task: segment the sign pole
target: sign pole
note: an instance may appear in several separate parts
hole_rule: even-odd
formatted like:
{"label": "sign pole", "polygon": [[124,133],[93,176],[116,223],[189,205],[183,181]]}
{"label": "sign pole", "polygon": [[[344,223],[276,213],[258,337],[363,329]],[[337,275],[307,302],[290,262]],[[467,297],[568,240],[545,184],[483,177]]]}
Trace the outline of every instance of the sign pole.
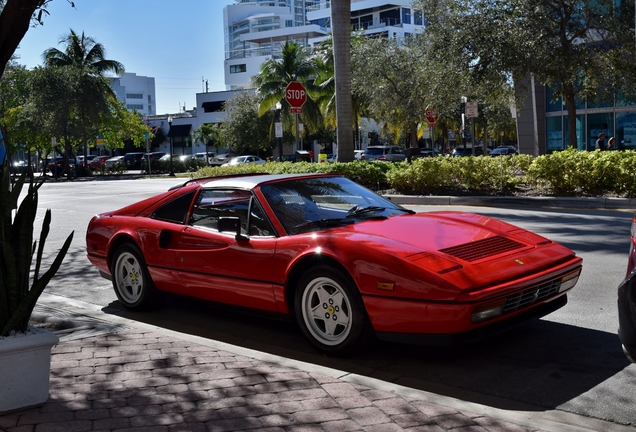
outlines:
{"label": "sign pole", "polygon": [[295,143],[294,154],[296,154],[297,149],[298,151],[299,133],[299,128],[298,113],[296,113],[295,116]]}

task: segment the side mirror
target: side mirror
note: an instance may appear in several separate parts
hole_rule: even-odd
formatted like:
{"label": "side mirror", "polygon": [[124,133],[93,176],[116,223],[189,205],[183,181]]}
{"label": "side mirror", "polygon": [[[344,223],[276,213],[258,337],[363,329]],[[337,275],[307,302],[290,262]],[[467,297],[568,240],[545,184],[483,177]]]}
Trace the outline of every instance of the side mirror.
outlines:
{"label": "side mirror", "polygon": [[235,237],[237,241],[242,240],[247,240],[247,238],[241,234],[241,226],[239,217],[220,217],[218,221],[218,228],[219,232],[235,232]]}

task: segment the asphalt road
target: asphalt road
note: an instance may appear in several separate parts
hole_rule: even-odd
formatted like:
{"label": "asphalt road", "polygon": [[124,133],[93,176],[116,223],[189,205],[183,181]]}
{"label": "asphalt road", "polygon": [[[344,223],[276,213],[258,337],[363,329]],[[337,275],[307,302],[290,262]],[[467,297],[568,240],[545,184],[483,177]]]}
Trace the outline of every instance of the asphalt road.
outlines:
{"label": "asphalt road", "polygon": [[[101,278],[85,257],[84,237],[87,223],[94,214],[118,208],[163,191],[178,181],[174,179],[79,181],[71,183],[46,183],[40,191],[40,221],[47,207],[53,210],[52,231],[47,242],[47,252],[57,250],[71,231],[75,231],[71,249],[62,267],[46,292],[103,306],[105,311],[168,328],[363,375],[503,409],[535,411],[539,416],[568,412],[636,427],[636,365],[630,365],[622,353],[616,333],[616,289],[625,274],[629,243],[628,236],[632,216],[631,212],[518,209],[512,210],[481,207],[452,207],[453,210],[470,211],[496,217],[546,236],[575,250],[584,260],[583,272],[565,307],[543,319],[525,325],[482,344],[449,349],[382,343],[378,342],[366,352],[349,359],[335,359],[316,354],[292,323],[250,314],[237,309],[175,296],[168,296],[158,310],[146,313],[133,313],[123,310],[117,301],[109,281]],[[443,211],[443,207],[411,206],[417,211]]]}

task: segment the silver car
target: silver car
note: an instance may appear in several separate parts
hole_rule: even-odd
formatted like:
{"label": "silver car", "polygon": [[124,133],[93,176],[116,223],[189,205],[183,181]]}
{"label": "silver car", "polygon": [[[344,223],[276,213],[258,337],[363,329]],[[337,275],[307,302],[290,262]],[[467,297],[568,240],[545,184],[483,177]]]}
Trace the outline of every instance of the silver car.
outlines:
{"label": "silver car", "polygon": [[404,161],[406,158],[403,148],[399,146],[369,146],[361,156],[361,160],[372,161],[384,161],[397,162]]}

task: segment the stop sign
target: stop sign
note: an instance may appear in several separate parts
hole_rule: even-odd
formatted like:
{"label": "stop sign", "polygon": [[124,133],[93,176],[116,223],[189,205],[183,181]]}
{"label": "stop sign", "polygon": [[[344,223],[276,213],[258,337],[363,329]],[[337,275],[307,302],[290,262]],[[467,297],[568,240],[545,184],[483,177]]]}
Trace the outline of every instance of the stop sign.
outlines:
{"label": "stop sign", "polygon": [[431,126],[435,127],[434,126],[437,121],[439,117],[439,113],[436,107],[434,106],[429,106],[428,108],[427,106],[425,113],[427,120]]}
{"label": "stop sign", "polygon": [[287,101],[292,108],[301,108],[306,101],[307,97],[305,88],[300,82],[294,81],[289,83],[285,90],[285,97]]}

